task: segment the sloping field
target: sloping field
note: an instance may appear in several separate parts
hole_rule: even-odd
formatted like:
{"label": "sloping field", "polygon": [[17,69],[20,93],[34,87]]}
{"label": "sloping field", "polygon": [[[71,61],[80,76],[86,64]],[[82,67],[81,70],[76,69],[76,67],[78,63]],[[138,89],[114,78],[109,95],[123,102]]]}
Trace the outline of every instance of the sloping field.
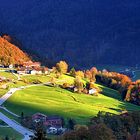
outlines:
{"label": "sloping field", "polygon": [[[35,86],[37,87],[32,87],[25,89],[21,91],[18,91],[3,105],[15,113],[20,115],[22,111],[23,111],[25,115],[29,115],[37,112],[41,112],[46,114],[49,115],[59,115],[64,117],[65,118],[74,118],[79,123],[84,124],[82,123],[87,123],[89,119],[90,118],[98,113],[98,111],[104,111],[113,113],[117,114],[121,113],[122,110],[130,110],[128,111],[135,110],[140,110],[140,108],[139,107],[129,103],[119,101],[119,100],[105,96],[101,94],[98,95],[100,96],[93,96],[89,95],[72,93],[72,92],[60,88],[55,87],[41,86]],[[113,95],[113,90],[110,89],[110,91]],[[109,92],[109,88],[108,91]]]}

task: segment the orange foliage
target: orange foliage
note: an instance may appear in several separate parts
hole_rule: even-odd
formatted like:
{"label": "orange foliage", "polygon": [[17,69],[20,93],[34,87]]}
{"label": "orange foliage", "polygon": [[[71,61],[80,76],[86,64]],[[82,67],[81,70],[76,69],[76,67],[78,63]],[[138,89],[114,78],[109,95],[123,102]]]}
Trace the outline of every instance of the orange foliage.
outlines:
{"label": "orange foliage", "polygon": [[84,72],[79,70],[80,71],[76,71],[75,74],[75,75],[80,77],[83,78],[84,78]]}
{"label": "orange foliage", "polygon": [[6,65],[15,64],[24,64],[22,63],[30,60],[30,59],[24,52],[14,45],[10,43],[5,39],[1,37],[0,38],[0,64]]}

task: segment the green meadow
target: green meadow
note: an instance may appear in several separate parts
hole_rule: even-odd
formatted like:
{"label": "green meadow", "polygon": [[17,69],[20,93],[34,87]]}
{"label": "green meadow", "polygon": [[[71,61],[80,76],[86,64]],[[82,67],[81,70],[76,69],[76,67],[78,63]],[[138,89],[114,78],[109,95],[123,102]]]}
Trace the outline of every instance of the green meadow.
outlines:
{"label": "green meadow", "polygon": [[58,88],[60,87],[39,86],[34,86],[36,87],[32,87],[19,91],[18,91],[7,100],[3,105],[11,111],[19,115],[20,115],[22,111],[26,115],[31,115],[35,113],[39,112],[43,113],[47,115],[58,115],[62,116],[66,119],[71,118],[75,119],[78,123],[83,124],[87,124],[90,118],[97,115],[98,111],[102,111],[109,112],[116,114],[120,114],[122,110],[123,111],[126,110],[130,111],[135,110],[140,110],[140,108],[139,107],[129,103],[120,101],[119,98],[119,94],[117,99],[109,97],[110,96],[114,94],[117,98],[117,91],[101,86],[99,87],[102,88],[102,93],[108,94],[108,96],[103,95],[103,94],[99,94],[98,96],[94,96],[82,94],[73,93],[64,89]]}
{"label": "green meadow", "polygon": [[5,89],[0,88],[0,97],[4,95],[4,94],[9,90]]}
{"label": "green meadow", "polygon": [[11,79],[15,79],[16,81],[17,77],[16,76],[9,72],[1,71],[0,72],[0,76],[1,76]]}
{"label": "green meadow", "polygon": [[15,140],[19,140],[23,139],[23,136],[21,135],[17,132],[11,128],[9,127],[0,127],[0,138],[5,139],[6,136],[9,136],[7,137],[11,139],[12,138]]}

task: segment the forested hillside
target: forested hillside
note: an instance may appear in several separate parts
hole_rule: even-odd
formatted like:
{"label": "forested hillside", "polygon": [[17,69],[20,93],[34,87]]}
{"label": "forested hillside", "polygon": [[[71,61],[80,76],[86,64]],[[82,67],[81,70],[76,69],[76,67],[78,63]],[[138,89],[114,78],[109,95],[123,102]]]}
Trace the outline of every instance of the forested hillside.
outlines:
{"label": "forested hillside", "polygon": [[13,45],[10,43],[5,39],[1,37],[0,38],[0,64],[8,66],[8,65],[13,64],[22,64],[22,63],[30,60],[30,59],[24,52],[14,45]]}
{"label": "forested hillside", "polygon": [[110,0],[66,0],[32,0],[28,1],[20,0],[21,1],[15,0],[10,1],[6,0],[0,6],[1,20],[0,22],[1,32],[10,34],[12,36],[16,37],[22,45],[22,49],[27,51],[29,53],[42,58],[43,62],[47,63],[46,59],[52,60],[56,62],[63,59],[73,66],[78,67],[84,68],[90,67],[94,64],[106,64],[129,65],[134,65],[139,63],[140,55],[139,56],[140,46],[139,48],[140,40],[140,15],[139,17],[140,9],[140,0],[118,0],[114,1]]}

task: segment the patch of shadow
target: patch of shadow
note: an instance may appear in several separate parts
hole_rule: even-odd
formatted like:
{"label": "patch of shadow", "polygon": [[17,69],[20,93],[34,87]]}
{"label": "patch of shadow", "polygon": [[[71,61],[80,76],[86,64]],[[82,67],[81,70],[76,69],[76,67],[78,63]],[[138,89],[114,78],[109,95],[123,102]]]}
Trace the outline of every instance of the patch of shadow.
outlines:
{"label": "patch of shadow", "polygon": [[107,108],[118,112],[122,112],[122,110],[114,108]]}

